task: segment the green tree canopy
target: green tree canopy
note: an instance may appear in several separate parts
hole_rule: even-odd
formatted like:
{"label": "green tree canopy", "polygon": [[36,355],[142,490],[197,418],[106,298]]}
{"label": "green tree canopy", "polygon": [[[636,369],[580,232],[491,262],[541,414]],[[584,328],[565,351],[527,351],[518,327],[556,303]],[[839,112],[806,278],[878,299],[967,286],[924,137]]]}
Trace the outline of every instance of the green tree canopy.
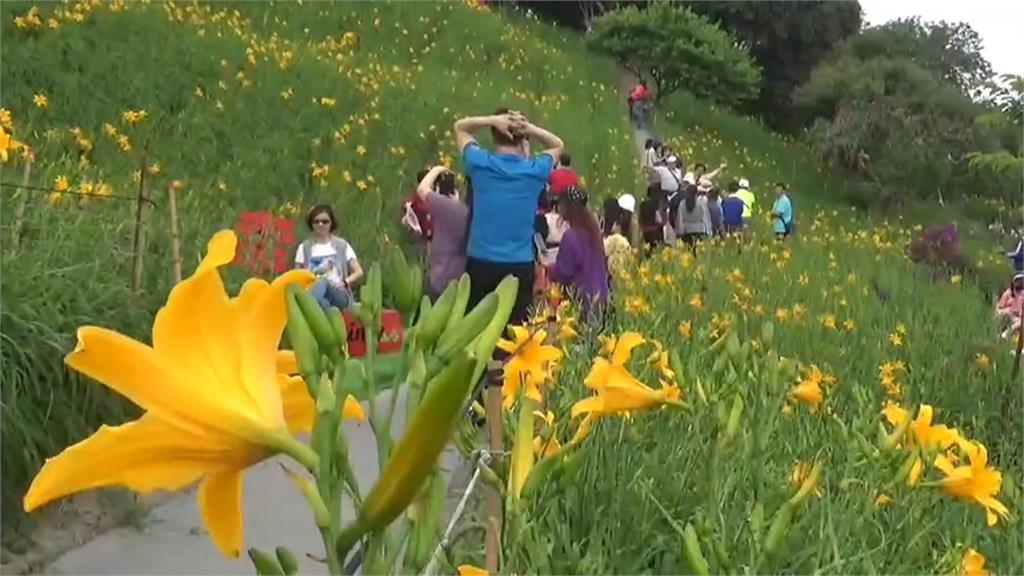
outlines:
{"label": "green tree canopy", "polygon": [[760,80],[760,72],[746,51],[729,35],[707,19],[689,10],[667,2],[655,2],[643,9],[631,6],[607,13],[595,20],[592,45],[598,50],[611,55],[639,77],[653,81],[656,99],[683,88],[697,96],[729,105],[740,104],[756,96]]}
{"label": "green tree canopy", "polygon": [[791,129],[796,127],[798,118],[794,114],[791,97],[796,87],[807,81],[814,66],[840,41],[857,32],[861,24],[861,9],[857,1],[819,1],[775,2],[732,0],[708,2],[686,2],[687,7],[709,18],[738,39],[762,69],[763,79],[758,96],[750,105],[751,110],[776,128]]}

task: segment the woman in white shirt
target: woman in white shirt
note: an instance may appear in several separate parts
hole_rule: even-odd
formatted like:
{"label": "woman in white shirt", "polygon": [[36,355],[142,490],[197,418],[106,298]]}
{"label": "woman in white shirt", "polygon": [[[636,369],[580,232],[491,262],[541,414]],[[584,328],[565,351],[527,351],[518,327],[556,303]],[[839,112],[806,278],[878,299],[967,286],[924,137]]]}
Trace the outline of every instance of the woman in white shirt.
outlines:
{"label": "woman in white shirt", "polygon": [[319,277],[308,289],[324,310],[333,307],[344,310],[354,302],[350,286],[363,276],[363,272],[353,248],[346,240],[333,234],[337,227],[337,220],[330,205],[317,205],[307,214],[307,225],[312,234],[298,247],[295,258],[296,267],[309,270]]}

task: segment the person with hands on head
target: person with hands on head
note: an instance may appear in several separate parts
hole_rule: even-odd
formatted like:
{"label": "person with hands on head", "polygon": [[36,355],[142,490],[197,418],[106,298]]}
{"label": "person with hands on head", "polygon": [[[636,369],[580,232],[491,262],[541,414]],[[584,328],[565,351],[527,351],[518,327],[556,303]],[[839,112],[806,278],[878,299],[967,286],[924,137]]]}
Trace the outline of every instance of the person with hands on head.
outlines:
{"label": "person with hands on head", "polygon": [[468,226],[469,212],[467,205],[461,202],[456,188],[454,175],[444,166],[439,165],[432,168],[424,174],[417,187],[415,193],[432,215],[433,233],[430,245],[428,268],[428,296],[433,300],[441,294],[450,282],[457,281],[466,268],[466,238]]}
{"label": "person with hands on head", "polygon": [[[505,276],[512,275],[519,279],[517,299],[509,322],[516,324],[527,320],[535,277],[534,246],[534,220],[539,200],[557,159],[565,146],[559,137],[531,123],[522,113],[502,108],[490,116],[462,118],[454,124],[455,139],[462,154],[467,176],[473,181],[474,191],[470,212],[466,270],[471,280],[470,306],[474,306],[487,294],[493,291]],[[475,134],[483,128],[490,128],[495,150],[487,150],[476,141]],[[529,149],[531,139],[539,142],[545,149],[539,154],[531,157]]]}
{"label": "person with hands on head", "polygon": [[346,240],[333,234],[337,227],[337,220],[331,207],[325,204],[320,204],[311,209],[307,216],[307,225],[312,233],[297,249],[295,260],[296,268],[309,270],[317,276],[317,280],[310,286],[309,291],[325,311],[332,306],[342,310],[348,308],[353,302],[351,286],[362,277],[363,272],[354,250]]}

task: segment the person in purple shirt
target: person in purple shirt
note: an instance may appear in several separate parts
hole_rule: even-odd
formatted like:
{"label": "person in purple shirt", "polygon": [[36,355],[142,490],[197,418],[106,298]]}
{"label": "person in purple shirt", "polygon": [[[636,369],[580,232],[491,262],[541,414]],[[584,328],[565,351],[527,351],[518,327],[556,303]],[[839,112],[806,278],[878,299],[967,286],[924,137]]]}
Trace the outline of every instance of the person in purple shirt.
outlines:
{"label": "person in purple shirt", "polygon": [[566,189],[559,207],[561,215],[569,224],[570,228],[563,237],[555,264],[550,271],[550,280],[564,286],[571,298],[580,303],[585,319],[590,322],[599,322],[607,304],[609,283],[608,271],[602,236],[597,220],[587,209],[587,193],[581,188],[573,186]]}

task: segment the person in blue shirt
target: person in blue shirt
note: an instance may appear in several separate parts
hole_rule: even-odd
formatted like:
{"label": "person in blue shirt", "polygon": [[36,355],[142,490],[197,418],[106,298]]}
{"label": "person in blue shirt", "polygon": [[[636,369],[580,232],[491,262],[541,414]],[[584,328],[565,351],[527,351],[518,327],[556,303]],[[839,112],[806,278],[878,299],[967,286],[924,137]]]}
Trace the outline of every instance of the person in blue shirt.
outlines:
{"label": "person in blue shirt", "polygon": [[778,240],[784,239],[791,234],[792,230],[793,214],[791,201],[788,196],[788,185],[782,182],[775,183],[776,199],[771,210],[773,232]]}
{"label": "person in blue shirt", "polygon": [[724,195],[721,201],[722,223],[724,232],[727,236],[742,232],[744,228],[743,214],[745,207],[743,200],[735,195],[736,187],[734,182]]}
{"label": "person in blue shirt", "polygon": [[[559,137],[532,123],[518,111],[499,109],[494,115],[459,119],[454,126],[457,145],[462,154],[466,175],[473,181],[474,193],[470,208],[466,270],[471,279],[470,308],[489,294],[506,275],[514,275],[519,281],[517,298],[509,323],[518,324],[526,321],[532,300],[535,272],[533,235],[535,215],[541,195],[564,145]],[[485,127],[490,129],[494,146],[493,151],[485,149],[475,140],[475,133]],[[534,157],[530,153],[531,139],[538,141],[545,149]]]}

